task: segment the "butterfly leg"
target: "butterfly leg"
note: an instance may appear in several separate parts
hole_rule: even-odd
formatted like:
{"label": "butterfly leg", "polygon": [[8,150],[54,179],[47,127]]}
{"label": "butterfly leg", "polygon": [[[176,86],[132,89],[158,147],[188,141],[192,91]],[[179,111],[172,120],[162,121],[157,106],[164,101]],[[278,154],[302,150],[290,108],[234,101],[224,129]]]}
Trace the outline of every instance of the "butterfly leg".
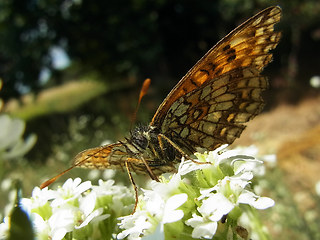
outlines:
{"label": "butterfly leg", "polygon": [[[151,178],[152,179],[158,182],[160,182],[159,181],[158,177],[154,174],[149,165],[142,155],[140,155],[131,151],[126,144],[122,143],[125,148],[126,148],[127,152],[131,153],[132,154],[132,158],[127,158],[127,161],[132,161],[133,163],[141,160],[145,166],[148,173]],[[138,151],[140,150],[133,144],[129,144],[133,147]],[[131,141],[127,139],[128,143],[129,142]],[[133,166],[135,165],[134,163]]]}
{"label": "butterfly leg", "polygon": [[136,210],[138,202],[138,190],[133,178],[129,167],[129,162],[127,161],[125,161],[125,166],[127,170],[128,175],[131,183],[134,189],[135,193],[135,203],[133,211],[131,214],[134,214]]}
{"label": "butterfly leg", "polygon": [[154,180],[158,182],[159,182],[159,181],[158,177],[154,174],[146,160],[141,156],[142,157],[140,157],[147,169],[149,176]]}
{"label": "butterfly leg", "polygon": [[161,144],[162,142],[161,138],[164,139],[173,147],[183,156],[181,157],[184,157],[189,160],[193,160],[185,153],[184,153],[182,149],[175,143],[170,139],[163,134],[160,133],[158,136],[159,141],[162,146],[164,144]]}
{"label": "butterfly leg", "polygon": [[159,180],[157,176],[155,175],[147,162],[143,157],[144,156],[137,156],[137,158],[127,158],[127,161],[131,162],[130,161],[130,160],[134,162],[141,160],[145,166],[149,175],[151,178],[151,179],[156,181],[159,182]]}
{"label": "butterfly leg", "polygon": [[193,159],[185,153],[183,151],[179,146],[170,139],[164,135],[160,133],[158,136],[159,141],[160,143],[160,138],[163,138],[164,139],[176,149],[182,156],[183,157],[186,159],[190,160],[195,163],[198,164],[212,164],[209,162],[200,162]]}

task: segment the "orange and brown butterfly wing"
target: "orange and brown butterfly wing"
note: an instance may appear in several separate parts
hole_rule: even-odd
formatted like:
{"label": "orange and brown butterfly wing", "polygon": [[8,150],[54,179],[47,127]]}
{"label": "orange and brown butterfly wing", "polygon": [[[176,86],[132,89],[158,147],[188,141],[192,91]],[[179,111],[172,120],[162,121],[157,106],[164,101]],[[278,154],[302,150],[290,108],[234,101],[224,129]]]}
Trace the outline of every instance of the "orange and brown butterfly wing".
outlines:
{"label": "orange and brown butterfly wing", "polygon": [[129,155],[127,154],[125,146],[121,143],[117,143],[94,148],[88,149],[81,152],[76,155],[74,159],[71,167],[65,170],[54,177],[46,181],[40,185],[41,190],[42,189],[48,186],[54,182],[60,177],[71,170],[75,167],[91,168],[96,169],[119,169],[119,168],[123,169],[125,165],[125,161]]}
{"label": "orange and brown butterfly wing", "polygon": [[180,98],[172,104],[162,125],[161,131],[172,138],[175,143],[188,154],[195,152],[197,147],[206,148],[204,149],[212,150],[226,143],[230,144],[241,134],[245,127],[244,124],[258,114],[262,109],[264,104],[260,93],[268,87],[268,82],[266,78],[259,75],[259,70],[249,67],[245,68],[237,68],[211,81]]}
{"label": "orange and brown butterfly wing", "polygon": [[201,87],[205,83],[212,81],[217,77],[222,75],[237,68],[251,67],[257,69],[259,72],[271,61],[272,55],[269,51],[277,46],[280,39],[281,33],[274,31],[274,25],[280,21],[281,13],[281,7],[270,7],[260,12],[246,21],[231,32],[206,53],[196,64],[179,82],[172,90],[159,107],[152,120],[150,125],[155,126],[161,126],[168,111],[172,104],[181,97],[190,92]]}
{"label": "orange and brown butterfly wing", "polygon": [[98,147],[84,150],[76,155],[73,161],[73,166],[78,167],[97,169],[108,169],[124,168],[125,161],[129,156],[124,145],[121,143],[117,143]]}
{"label": "orange and brown butterfly wing", "polygon": [[274,31],[274,25],[280,21],[281,11],[280,7],[271,7],[262,11],[239,26],[219,42],[202,57],[197,63],[178,83],[159,107],[150,124],[160,128],[162,133],[170,137],[187,153],[193,153],[197,146],[212,150],[226,143],[232,143],[241,133],[246,126],[242,125],[262,111],[263,103],[261,92],[267,88],[268,83],[265,77],[260,76],[261,71],[271,61],[272,55],[269,51],[277,46],[281,34]]}

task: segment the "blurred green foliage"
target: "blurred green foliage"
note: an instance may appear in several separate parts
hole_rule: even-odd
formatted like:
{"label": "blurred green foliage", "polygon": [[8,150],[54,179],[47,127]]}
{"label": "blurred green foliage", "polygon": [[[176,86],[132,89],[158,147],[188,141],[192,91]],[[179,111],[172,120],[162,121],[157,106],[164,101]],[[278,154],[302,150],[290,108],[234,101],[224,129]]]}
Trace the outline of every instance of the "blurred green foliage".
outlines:
{"label": "blurred green foliage", "polygon": [[[186,0],[128,0],[92,1],[70,0],[58,1],[6,0],[0,2],[0,75],[4,80],[6,87],[2,94],[5,100],[30,90],[35,91],[47,86],[52,86],[65,81],[61,70],[56,68],[52,56],[53,48],[58,47],[64,50],[71,60],[71,64],[77,73],[97,72],[104,81],[118,81],[122,79],[151,77],[156,80],[162,81],[166,78],[172,78],[179,79],[192,65],[199,58],[216,42],[239,23],[265,7],[272,5],[279,5],[283,7],[284,15],[281,27],[285,34],[295,35],[293,31],[297,30],[299,40],[303,35],[303,30],[310,34],[320,22],[319,15],[320,8],[318,0],[298,1],[270,1],[264,0],[246,1],[224,0],[214,1],[206,0],[202,1]],[[290,36],[286,36],[288,40],[285,45],[281,63],[285,69],[291,51]],[[48,83],[39,80],[39,75],[44,69],[52,71],[52,77]]]}
{"label": "blurred green foliage", "polygon": [[94,81],[87,81],[71,82],[71,81],[59,87],[54,87],[47,90],[42,91],[37,97],[32,96],[25,97],[22,105],[20,105],[15,101],[11,100],[11,105],[16,105],[11,107],[10,111],[12,116],[18,117],[25,120],[30,120],[37,117],[50,114],[57,113],[66,113],[76,108],[82,104],[108,91],[108,87],[100,82]]}

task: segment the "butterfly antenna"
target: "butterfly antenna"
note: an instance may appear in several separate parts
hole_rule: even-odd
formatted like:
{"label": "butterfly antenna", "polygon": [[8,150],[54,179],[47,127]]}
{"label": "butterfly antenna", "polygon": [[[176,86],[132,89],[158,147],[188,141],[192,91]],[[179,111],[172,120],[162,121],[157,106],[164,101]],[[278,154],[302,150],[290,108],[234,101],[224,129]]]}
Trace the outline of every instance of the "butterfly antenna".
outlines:
{"label": "butterfly antenna", "polygon": [[[57,175],[48,180],[44,182],[40,185],[40,189],[42,189],[50,185],[63,175],[71,170],[76,167],[79,166],[89,158],[90,157],[87,157],[85,158],[81,161],[74,164],[70,167]],[[102,150],[98,151],[99,152]]]}
{"label": "butterfly antenna", "polygon": [[[62,172],[48,180],[44,182],[40,185],[40,189],[42,189],[50,185],[63,175],[71,170],[76,167],[79,166],[89,158],[90,157],[87,157],[82,160],[83,161],[78,162]],[[98,151],[99,152],[102,150]]]}
{"label": "butterfly antenna", "polygon": [[148,77],[143,83],[142,87],[141,88],[138,101],[134,114],[133,113],[130,129],[132,129],[134,123],[135,123],[138,110],[139,109],[142,98],[145,96],[149,88],[151,81]]}

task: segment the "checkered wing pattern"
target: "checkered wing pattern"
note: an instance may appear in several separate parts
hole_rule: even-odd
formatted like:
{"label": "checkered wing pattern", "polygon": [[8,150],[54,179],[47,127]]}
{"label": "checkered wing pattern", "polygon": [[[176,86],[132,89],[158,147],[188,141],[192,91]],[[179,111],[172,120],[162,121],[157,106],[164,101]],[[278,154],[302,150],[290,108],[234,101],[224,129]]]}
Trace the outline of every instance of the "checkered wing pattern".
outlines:
{"label": "checkered wing pattern", "polygon": [[239,136],[245,127],[245,123],[257,115],[263,109],[263,101],[260,93],[268,87],[267,79],[259,74],[272,59],[272,55],[269,51],[276,47],[280,39],[281,33],[274,31],[274,25],[280,21],[281,11],[280,7],[271,7],[262,11],[242,24],[220,41],[201,58],[196,64],[180,81],[172,90],[160,106],[149,125],[161,129],[161,133],[171,138],[185,153],[192,153],[199,147],[212,150],[226,143],[230,144]]}

